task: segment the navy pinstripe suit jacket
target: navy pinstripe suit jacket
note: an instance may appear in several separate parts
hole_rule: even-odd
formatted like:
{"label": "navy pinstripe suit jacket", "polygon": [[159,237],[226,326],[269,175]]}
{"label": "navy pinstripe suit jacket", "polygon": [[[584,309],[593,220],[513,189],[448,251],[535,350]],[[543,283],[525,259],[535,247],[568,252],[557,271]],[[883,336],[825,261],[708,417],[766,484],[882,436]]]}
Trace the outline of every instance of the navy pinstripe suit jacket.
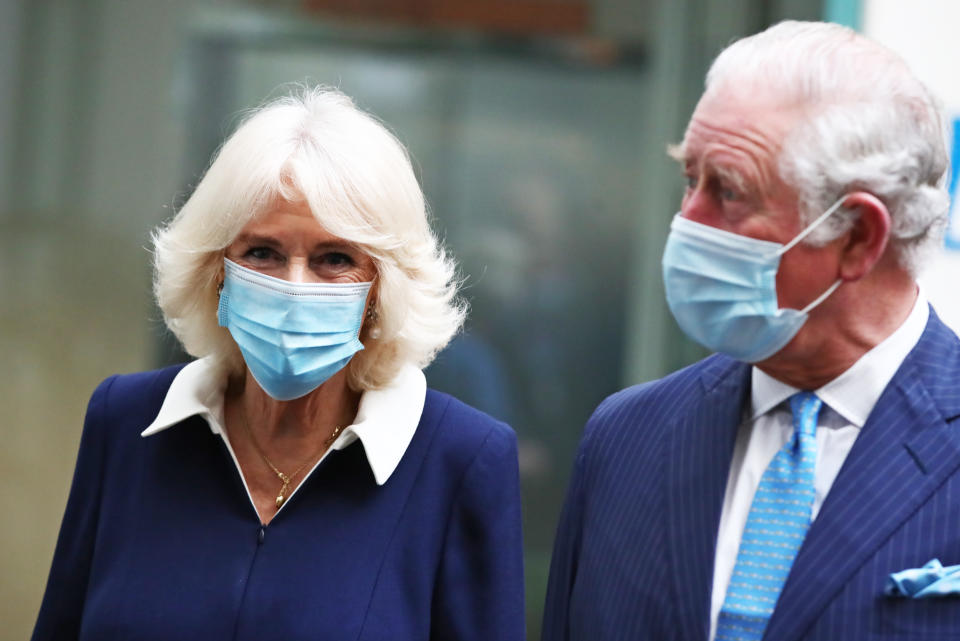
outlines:
{"label": "navy pinstripe suit jacket", "polygon": [[[624,390],[604,401],[587,424],[557,535],[547,597],[543,637],[545,641],[667,640],[706,641],[716,538],[734,440],[749,393],[749,366],[716,354],[663,379]],[[853,447],[800,550],[764,637],[776,641],[941,640],[960,639],[960,597],[914,600],[883,596],[884,583],[891,572],[918,567],[936,557],[946,566],[960,562],[960,341],[932,312],[924,333],[883,393]]]}

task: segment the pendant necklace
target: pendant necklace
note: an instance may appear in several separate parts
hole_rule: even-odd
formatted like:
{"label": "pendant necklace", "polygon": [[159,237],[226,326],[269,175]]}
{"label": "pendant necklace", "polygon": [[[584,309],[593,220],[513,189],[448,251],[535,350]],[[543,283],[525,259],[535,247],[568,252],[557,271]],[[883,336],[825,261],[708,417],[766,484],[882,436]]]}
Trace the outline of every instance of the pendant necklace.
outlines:
{"label": "pendant necklace", "polygon": [[289,497],[287,491],[290,484],[306,467],[317,459],[323,451],[329,447],[339,435],[344,427],[336,426],[331,434],[324,442],[320,451],[306,461],[293,472],[289,475],[282,472],[272,463],[258,443],[253,434],[246,417],[246,413],[242,412],[243,424],[251,442],[257,452],[260,456],[282,483],[281,487],[276,498],[276,506],[278,510]]}

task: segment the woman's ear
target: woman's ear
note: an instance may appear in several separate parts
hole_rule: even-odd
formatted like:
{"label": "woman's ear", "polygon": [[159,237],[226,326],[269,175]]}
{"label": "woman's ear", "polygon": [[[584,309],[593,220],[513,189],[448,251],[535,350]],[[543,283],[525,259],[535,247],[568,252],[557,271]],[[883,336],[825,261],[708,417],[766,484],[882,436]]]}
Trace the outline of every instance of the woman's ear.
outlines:
{"label": "woman's ear", "polygon": [[362,328],[368,337],[374,340],[379,339],[382,335],[382,330],[379,324],[379,313],[376,284],[375,282],[368,295]]}
{"label": "woman's ear", "polygon": [[867,276],[883,256],[890,236],[891,220],[889,212],[884,203],[879,198],[867,192],[857,191],[847,195],[843,204],[844,209],[855,211],[856,215],[853,224],[843,238],[842,252],[839,260],[840,276],[844,281],[855,281]]}

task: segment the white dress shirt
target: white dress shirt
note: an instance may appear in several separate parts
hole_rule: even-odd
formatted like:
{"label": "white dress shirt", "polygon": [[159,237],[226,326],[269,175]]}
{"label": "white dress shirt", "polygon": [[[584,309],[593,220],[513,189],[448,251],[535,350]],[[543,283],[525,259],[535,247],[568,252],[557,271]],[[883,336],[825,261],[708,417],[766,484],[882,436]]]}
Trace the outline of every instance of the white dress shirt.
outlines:
{"label": "white dress shirt", "polygon": [[[381,389],[362,391],[355,423],[344,428],[330,447],[305,476],[304,481],[332,450],[342,450],[358,439],[362,442],[367,460],[378,485],[383,485],[395,470],[413,437],[420,420],[426,398],[426,381],[422,371],[411,365],[405,365],[388,385]],[[225,372],[216,367],[208,357],[188,363],[174,378],[156,419],[141,433],[141,437],[148,437],[176,425],[191,416],[198,415],[204,418],[212,431],[223,439],[247,491],[251,504],[256,509],[224,426],[223,404],[227,381]],[[301,483],[290,496],[298,492]]]}
{"label": "white dress shirt", "polygon": [[[741,538],[760,479],[773,457],[790,439],[794,430],[792,416],[787,399],[801,390],[778,381],[755,367],[752,370],[750,403],[738,432],[726,489],[718,533],[711,604],[710,641],[714,639],[719,615],[736,561]],[[817,457],[815,471],[815,495],[811,519],[815,519],[838,473],[875,404],[905,358],[917,343],[927,324],[929,310],[925,296],[920,292],[909,316],[897,330],[865,354],[841,375],[814,392],[824,402],[817,420]]]}

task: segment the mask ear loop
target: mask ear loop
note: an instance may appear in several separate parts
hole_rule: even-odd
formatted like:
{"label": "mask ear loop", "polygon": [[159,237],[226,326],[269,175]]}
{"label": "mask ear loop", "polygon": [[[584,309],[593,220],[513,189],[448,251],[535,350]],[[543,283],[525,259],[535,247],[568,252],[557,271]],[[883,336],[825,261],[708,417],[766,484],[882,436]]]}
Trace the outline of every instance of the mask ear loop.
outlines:
{"label": "mask ear loop", "polygon": [[[800,242],[807,236],[819,225],[840,208],[848,195],[845,194],[836,201],[822,214],[816,219],[805,229],[779,251],[777,255],[782,255],[788,251]],[[837,279],[826,291],[799,312],[803,314],[807,314],[819,305],[831,295],[842,283],[843,279]]]}
{"label": "mask ear loop", "polygon": [[825,300],[842,284],[843,280],[838,278],[825,292],[807,306],[801,310],[801,314],[807,314],[819,305]]}
{"label": "mask ear loop", "polygon": [[847,196],[845,193],[821,215],[781,249],[779,250],[778,255],[782,255],[791,249],[800,242],[814,230],[819,225],[837,210],[841,207]]}

